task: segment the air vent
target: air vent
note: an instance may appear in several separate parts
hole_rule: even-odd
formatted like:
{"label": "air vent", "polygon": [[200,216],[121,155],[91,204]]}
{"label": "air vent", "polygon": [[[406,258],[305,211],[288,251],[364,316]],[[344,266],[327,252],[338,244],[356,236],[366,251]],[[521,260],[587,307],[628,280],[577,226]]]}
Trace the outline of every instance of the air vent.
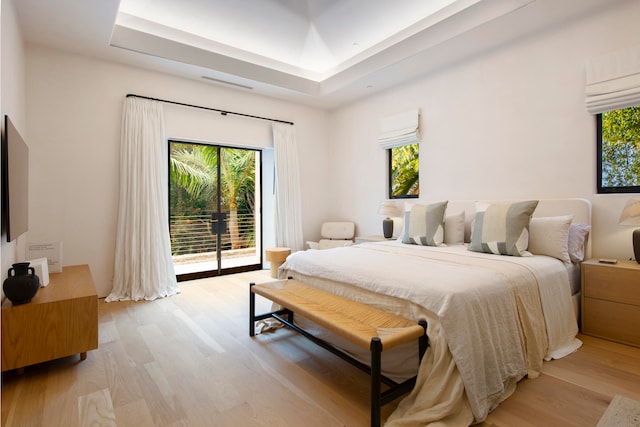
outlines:
{"label": "air vent", "polygon": [[244,89],[253,90],[253,87],[236,83],[231,82],[211,77],[207,76],[202,76],[203,79],[207,80],[226,85],[242,88]]}

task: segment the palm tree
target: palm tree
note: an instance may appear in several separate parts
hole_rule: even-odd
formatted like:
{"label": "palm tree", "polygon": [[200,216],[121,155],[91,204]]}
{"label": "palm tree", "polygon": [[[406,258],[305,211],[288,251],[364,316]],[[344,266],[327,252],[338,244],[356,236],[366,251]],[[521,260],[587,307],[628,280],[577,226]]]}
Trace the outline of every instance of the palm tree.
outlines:
{"label": "palm tree", "polygon": [[[185,144],[175,144],[171,145],[170,168],[170,174],[172,182],[185,190],[192,199],[205,199],[208,209],[217,210],[217,183],[218,147],[205,145]],[[238,221],[238,204],[240,196],[249,193],[254,194],[256,152],[249,150],[226,148],[220,148],[220,173],[221,180],[220,191],[221,205],[229,209],[228,225],[232,249],[237,249],[241,247],[240,231]]]}
{"label": "palm tree", "polygon": [[391,182],[392,183],[391,196],[419,195],[419,144],[410,144],[398,147],[392,149],[392,163],[391,167],[392,171]]}
{"label": "palm tree", "polygon": [[217,167],[217,151],[216,147],[206,146],[199,146],[191,144],[177,144],[175,143],[171,145],[170,166],[170,177],[173,183],[184,189],[192,198],[201,198],[214,192],[217,176],[215,172]]}
{"label": "palm tree", "polygon": [[228,202],[229,210],[229,215],[228,222],[232,248],[237,250],[240,246],[240,236],[238,222],[238,206],[239,196],[245,193],[249,189],[253,190],[255,182],[255,151],[224,148],[221,151],[221,189]]}

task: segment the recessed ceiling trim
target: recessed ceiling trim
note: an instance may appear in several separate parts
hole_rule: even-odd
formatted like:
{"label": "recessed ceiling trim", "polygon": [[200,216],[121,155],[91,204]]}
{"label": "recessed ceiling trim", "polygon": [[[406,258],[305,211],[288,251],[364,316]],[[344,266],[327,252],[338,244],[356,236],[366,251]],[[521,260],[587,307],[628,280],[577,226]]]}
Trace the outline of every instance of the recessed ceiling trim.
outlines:
{"label": "recessed ceiling trim", "polygon": [[[269,58],[305,72],[324,75],[361,51],[379,43],[453,3],[467,3],[471,1],[493,1],[489,0],[404,0],[400,2],[361,0],[244,0],[240,2],[225,0],[185,0],[179,3],[174,0],[120,0],[120,13],[139,18],[203,40],[211,41],[239,51]],[[224,53],[214,47],[213,51]]]}
{"label": "recessed ceiling trim", "polygon": [[417,57],[426,58],[421,67],[425,73],[443,64],[428,57],[429,52],[438,49],[447,43],[479,27],[522,8],[537,0],[506,0],[486,1],[470,0],[466,4],[460,5],[456,3],[441,11],[444,16],[433,16],[434,23],[408,37],[381,51],[376,55],[371,56],[330,77],[322,82],[321,93],[328,94],[339,90],[366,74],[370,76],[385,70],[396,69],[405,61],[410,61]]}
{"label": "recessed ceiling trim", "polygon": [[164,25],[135,16],[120,12],[117,17],[114,28],[123,27],[143,33],[155,36],[159,38],[169,40],[216,54],[223,55],[237,60],[262,66],[271,69],[315,81],[319,81],[323,79],[322,74],[308,70],[283,62],[277,60],[270,57],[247,51],[190,33],[168,26]]}
{"label": "recessed ceiling trim", "polygon": [[[425,56],[428,52],[463,34],[525,6],[537,0],[497,0],[491,1],[469,0],[458,0],[380,44],[364,52],[345,65],[344,69],[334,70],[323,79],[317,80],[282,70],[288,65],[274,61],[269,65],[263,65],[269,58],[261,58],[257,63],[253,61],[251,53],[239,51],[231,47],[214,42],[202,40],[198,37],[130,15],[120,13],[112,34],[111,45],[157,57],[201,67],[245,79],[279,87],[310,96],[321,96],[328,95],[367,77],[383,72],[417,56]],[[425,70],[439,65],[430,60],[426,65]],[[231,83],[246,88],[242,83]],[[238,58],[243,55],[248,58]],[[206,45],[212,49],[202,47]]]}
{"label": "recessed ceiling trim", "polygon": [[134,29],[116,23],[113,31],[110,44],[111,46],[138,52],[157,57],[205,68],[280,87],[289,89],[297,92],[315,96],[319,94],[319,83],[294,75],[280,72],[263,66],[240,60],[227,56]]}
{"label": "recessed ceiling trim", "polygon": [[[436,11],[410,26],[394,34],[382,41],[364,50],[325,73],[325,80],[358,64],[374,56],[392,48],[407,39],[428,31],[439,24],[457,14],[475,5],[483,0],[457,0]],[[433,41],[426,40],[427,42],[433,44]]]}

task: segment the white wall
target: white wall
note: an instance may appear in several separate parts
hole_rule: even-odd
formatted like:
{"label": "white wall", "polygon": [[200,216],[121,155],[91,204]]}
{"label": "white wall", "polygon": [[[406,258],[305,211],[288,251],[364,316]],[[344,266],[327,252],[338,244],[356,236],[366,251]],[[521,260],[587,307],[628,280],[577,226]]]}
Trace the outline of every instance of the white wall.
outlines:
{"label": "white wall", "polygon": [[[420,108],[423,139],[420,152],[420,175],[421,197],[430,200],[443,199],[552,198],[577,197],[590,199],[593,204],[593,257],[632,257],[631,228],[617,225],[621,209],[628,195],[596,195],[595,168],[596,159],[595,118],[587,113],[584,104],[585,62],[588,58],[636,44],[640,38],[640,1],[615,3],[606,10],[549,28],[544,31],[509,43],[462,62],[448,66],[418,80],[335,111],[332,115],[331,138],[334,157],[341,159],[334,175],[337,201],[335,215],[358,220],[359,234],[381,234],[381,218],[376,215],[377,203],[386,196],[386,153],[375,145],[378,122],[384,116],[416,107]],[[526,19],[525,8],[509,19]]]}
{"label": "white wall", "polygon": [[[325,168],[327,155],[327,112],[231,89],[66,53],[39,46],[27,46],[27,80],[28,138],[32,151],[30,182],[30,221],[29,242],[63,241],[63,265],[89,264],[100,296],[105,296],[111,289],[112,281],[118,197],[118,163],[122,106],[126,94],[131,93],[295,122],[301,167],[306,173],[302,176],[304,228],[305,236],[317,234],[317,225],[327,215],[328,195],[322,184],[328,173]],[[221,115],[217,113],[165,105],[166,130],[169,137],[262,147],[272,146],[269,122]]]}
{"label": "white wall", "polygon": [[[1,122],[4,127],[4,114],[8,115],[22,136],[26,138],[25,68],[24,47],[23,40],[17,23],[15,11],[12,2],[8,0],[2,0],[0,8],[1,25],[0,86]],[[6,241],[6,234],[3,230],[1,238],[1,281],[3,282],[11,265],[17,260],[16,255],[17,247],[24,247],[23,236],[11,242]],[[1,129],[3,135],[5,130]]]}

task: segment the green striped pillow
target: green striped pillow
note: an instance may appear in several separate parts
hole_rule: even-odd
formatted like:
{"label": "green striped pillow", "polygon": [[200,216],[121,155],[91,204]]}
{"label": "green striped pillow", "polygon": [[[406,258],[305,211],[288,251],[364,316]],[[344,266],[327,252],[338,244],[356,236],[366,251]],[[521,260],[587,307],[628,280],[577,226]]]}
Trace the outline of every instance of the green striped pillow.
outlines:
{"label": "green striped pillow", "polygon": [[404,223],[404,232],[402,242],[406,244],[413,244],[429,246],[439,246],[443,244],[444,238],[444,221],[445,213],[448,201],[444,201],[427,205],[414,205],[411,210],[405,212]]}
{"label": "green striped pillow", "polygon": [[523,256],[528,247],[529,241],[529,221],[538,203],[536,200],[503,204],[477,204],[475,220],[469,250],[479,252],[516,256]]}

